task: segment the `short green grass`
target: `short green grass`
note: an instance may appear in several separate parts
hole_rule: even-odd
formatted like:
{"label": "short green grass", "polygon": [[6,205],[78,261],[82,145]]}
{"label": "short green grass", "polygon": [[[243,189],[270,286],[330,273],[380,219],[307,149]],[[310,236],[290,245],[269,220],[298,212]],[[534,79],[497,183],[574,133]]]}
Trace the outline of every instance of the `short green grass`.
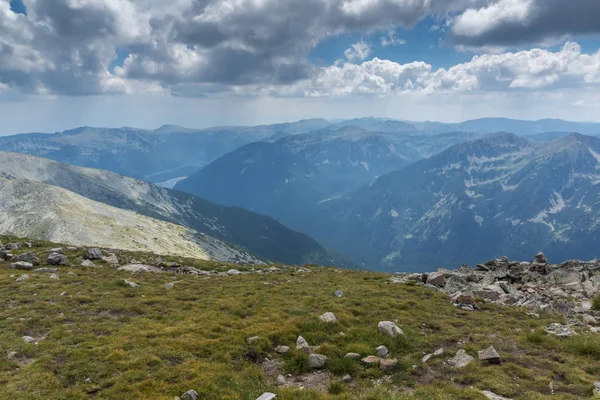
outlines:
{"label": "short green grass", "polygon": [[[427,399],[483,399],[481,389],[517,399],[578,399],[592,396],[593,382],[600,379],[600,335],[584,334],[566,340],[547,335],[542,329],[552,322],[564,322],[561,317],[541,312],[539,320],[516,308],[502,308],[483,303],[480,311],[468,312],[452,307],[446,296],[420,287],[389,284],[385,274],[314,267],[311,273],[284,272],[273,274],[212,277],[166,274],[133,275],[110,268],[59,267],[60,280],[50,280],[47,274],[30,274],[32,279],[17,284],[16,278],[24,272],[8,270],[8,263],[0,263],[0,399],[170,399],[194,388],[202,399],[254,399],[267,390],[278,394],[278,399],[357,399],[368,400]],[[297,336],[303,335],[311,345],[321,345],[319,352],[329,357],[327,368],[333,378],[322,391],[281,388],[266,378],[259,364],[265,357],[281,359],[285,363],[281,373],[302,374],[307,372],[307,356],[294,350]],[[453,370],[442,363],[456,352],[459,341],[471,356],[493,344],[503,358],[501,365],[485,365],[476,360],[464,370]],[[399,361],[399,369],[388,375],[375,368],[363,368],[359,363],[343,358],[346,352],[357,352],[364,356],[375,353],[375,347],[384,344]],[[376,330],[380,320],[397,320],[407,337],[383,338]],[[206,269],[227,269],[233,266],[194,260],[178,260],[184,264]],[[432,352],[443,346],[446,354],[423,365],[419,362],[425,352]],[[155,256],[139,253],[120,253],[120,259],[151,260]],[[327,311],[335,312],[338,323],[324,324],[317,317]],[[279,344],[292,347],[291,355],[279,356],[271,350]],[[42,257],[53,244],[36,243],[33,250]],[[37,344],[27,344],[20,338],[25,335],[42,338]],[[70,261],[76,261],[84,252],[67,250]],[[121,284],[124,277],[140,284],[136,289]],[[352,383],[340,382],[345,373],[353,376]],[[257,335],[261,338],[248,346],[246,338]],[[175,281],[175,287],[168,291],[163,284]],[[342,298],[333,296],[337,288],[345,292]],[[17,352],[9,361],[8,352]],[[71,270],[77,277],[66,275]]]}

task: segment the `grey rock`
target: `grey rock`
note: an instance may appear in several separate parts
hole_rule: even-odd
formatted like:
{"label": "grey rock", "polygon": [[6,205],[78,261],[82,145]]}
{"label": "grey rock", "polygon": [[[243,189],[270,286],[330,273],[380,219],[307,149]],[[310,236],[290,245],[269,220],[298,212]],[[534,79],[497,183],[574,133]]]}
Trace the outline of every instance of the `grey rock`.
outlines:
{"label": "grey rock", "polygon": [[396,359],[380,359],[379,365],[381,370],[386,371],[388,371],[393,370],[397,368],[398,362]]}
{"label": "grey rock", "polygon": [[164,287],[166,288],[164,289],[172,289],[174,287],[174,283],[170,282],[166,283],[165,283]]}
{"label": "grey rock", "polygon": [[239,270],[235,269],[231,269],[227,271],[227,274],[231,276],[240,275],[242,274]]}
{"label": "grey rock", "polygon": [[535,261],[538,263],[543,264],[547,264],[548,262],[544,254],[540,252],[535,257]]}
{"label": "grey rock", "polygon": [[286,384],[286,379],[283,375],[279,374],[277,378],[277,384],[280,386],[282,386]]}
{"label": "grey rock", "polygon": [[198,400],[198,393],[194,390],[189,390],[180,396],[180,399],[183,400]]}
{"label": "grey rock", "polygon": [[58,269],[56,268],[50,268],[45,267],[41,268],[38,268],[33,271],[33,272],[38,273],[54,273],[58,271]]}
{"label": "grey rock", "polygon": [[484,350],[478,352],[478,356],[479,360],[484,361],[491,363],[496,364],[500,363],[501,359],[500,355],[498,353],[494,348],[495,347],[491,346],[490,347]]}
{"label": "grey rock", "polygon": [[33,269],[33,264],[29,263],[30,262],[18,261],[20,262],[12,263],[9,266],[10,270],[11,269],[21,270],[30,271]]}
{"label": "grey rock", "polygon": [[595,382],[594,385],[593,394],[594,398],[600,398],[600,382]]}
{"label": "grey rock", "polygon": [[116,255],[111,253],[102,257],[102,260],[109,264],[114,265],[118,265],[119,263],[119,261]]}
{"label": "grey rock", "polygon": [[354,353],[350,352],[345,355],[345,358],[349,358],[355,360],[360,360],[361,356],[360,354],[356,353]]}
{"label": "grey rock", "polygon": [[34,265],[34,266],[38,266],[40,263],[39,259],[37,258],[33,252],[26,252],[28,253],[21,254],[14,257],[13,256],[13,260],[18,261],[22,261],[30,263]]}
{"label": "grey rock", "polygon": [[93,260],[102,260],[103,256],[103,254],[101,250],[97,248],[92,248],[87,250],[85,256],[84,254],[84,259]]}
{"label": "grey rock", "polygon": [[326,312],[319,317],[320,320],[327,323],[335,323],[337,320],[335,316],[332,312]]}
{"label": "grey rock", "polygon": [[310,350],[310,346],[306,340],[301,336],[298,336],[296,344],[296,349],[305,352],[309,352]]}
{"label": "grey rock", "polygon": [[136,272],[163,273],[164,271],[157,267],[151,265],[139,264],[128,264],[118,268],[119,271]]}
{"label": "grey rock", "polygon": [[64,254],[56,253],[58,252],[53,252],[48,256],[47,260],[47,264],[52,265],[63,265],[61,266],[67,265],[67,258]]}
{"label": "grey rock", "polygon": [[21,248],[21,243],[7,243],[4,247],[5,250],[17,250]]}
{"label": "grey rock", "polygon": [[96,266],[91,260],[87,259],[86,259],[82,261],[81,266],[84,267],[96,267]]}
{"label": "grey rock", "polygon": [[57,280],[60,279],[59,275],[58,275],[54,273],[52,273],[49,277],[49,279]]}
{"label": "grey rock", "polygon": [[445,281],[444,292],[448,294],[453,294],[464,290],[468,286],[468,282],[463,278],[457,275],[449,276]]}
{"label": "grey rock", "polygon": [[379,357],[370,355],[362,359],[361,358],[361,363],[371,366],[371,365],[375,365],[379,364],[381,360]]}
{"label": "grey rock", "polygon": [[53,253],[64,254],[64,251],[62,247],[58,247],[60,248],[54,248],[50,250],[50,253]]}
{"label": "grey rock", "polygon": [[463,368],[470,364],[474,359],[475,358],[469,355],[468,355],[464,349],[459,349],[454,357],[451,358],[447,360],[446,359],[446,363],[453,367],[458,368]]}
{"label": "grey rock", "polygon": [[126,279],[123,279],[124,283],[131,287],[139,287],[140,285],[134,282],[130,281]]}
{"label": "grey rock", "polygon": [[268,392],[264,393],[255,400],[272,400],[276,399],[276,394]]}
{"label": "grey rock", "polygon": [[382,345],[382,346],[377,347],[377,351],[379,356],[381,357],[385,357],[387,356],[389,352],[387,348],[387,347]]}
{"label": "grey rock", "polygon": [[343,292],[340,290],[336,290],[335,292],[335,296],[339,298],[343,297]]}
{"label": "grey rock", "polygon": [[404,333],[394,322],[388,321],[382,321],[378,323],[378,328],[379,332],[385,336],[392,337],[394,337],[400,335],[404,335]]}
{"label": "grey rock", "polygon": [[352,379],[351,375],[347,374],[342,377],[342,381],[347,383],[352,381]]}
{"label": "grey rock", "polygon": [[576,333],[570,326],[561,324],[559,323],[554,323],[549,325],[549,326],[545,328],[545,332],[561,337],[569,337],[577,334]]}
{"label": "grey rock", "polygon": [[274,351],[279,354],[285,354],[289,353],[290,349],[290,347],[288,346],[284,346],[280,345],[275,348]]}
{"label": "grey rock", "polygon": [[254,337],[250,337],[246,339],[247,344],[249,344],[249,345],[260,339],[260,336],[252,336]]}
{"label": "grey rock", "polygon": [[318,354],[310,354],[308,358],[308,368],[311,369],[320,369],[324,367],[328,359],[326,356]]}
{"label": "grey rock", "polygon": [[69,276],[73,277],[77,277],[77,274],[71,271],[70,271],[66,274]]}
{"label": "grey rock", "polygon": [[20,282],[30,279],[30,276],[27,274],[23,274],[25,275],[21,275],[18,279],[17,277],[16,282]]}
{"label": "grey rock", "polygon": [[482,394],[488,398],[486,399],[493,400],[512,400],[512,399],[501,396],[494,393],[490,391],[482,391]]}
{"label": "grey rock", "polygon": [[36,339],[30,336],[23,336],[22,339],[25,343],[32,343],[36,341]]}
{"label": "grey rock", "polygon": [[435,286],[440,287],[444,287],[446,274],[447,273],[439,271],[441,272],[435,272],[431,274],[428,275],[427,282],[425,283]]}

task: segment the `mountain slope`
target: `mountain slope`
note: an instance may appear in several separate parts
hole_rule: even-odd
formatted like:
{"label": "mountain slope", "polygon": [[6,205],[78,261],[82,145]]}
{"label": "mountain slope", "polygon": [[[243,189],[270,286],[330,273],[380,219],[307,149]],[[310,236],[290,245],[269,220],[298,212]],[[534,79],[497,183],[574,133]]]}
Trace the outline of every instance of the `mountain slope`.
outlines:
{"label": "mountain slope", "polygon": [[175,255],[227,262],[260,262],[256,258],[247,253],[206,235],[202,235],[181,226],[143,216],[127,210],[123,210],[93,201],[64,189],[28,180],[12,180],[0,179],[0,232],[35,239],[67,243],[73,245],[93,246],[138,251],[148,251],[165,255]]}
{"label": "mountain slope", "polygon": [[478,135],[459,133],[431,136],[381,132],[375,132],[355,126],[328,129],[306,134],[286,137],[271,143],[262,142],[249,144],[220,158],[188,178],[177,183],[175,188],[210,200],[220,204],[239,206],[269,215],[291,226],[296,226],[296,221],[320,203],[345,193],[384,174],[401,168],[415,161],[436,153],[454,144],[474,139]]}
{"label": "mountain slope", "polygon": [[409,122],[422,131],[430,133],[439,133],[459,131],[483,133],[508,132],[520,135],[528,135],[539,134],[549,132],[577,132],[583,134],[595,135],[600,134],[600,123],[584,122],[575,122],[556,119],[544,119],[535,121],[523,120],[518,120],[506,118],[482,118],[459,123],[421,122]]}
{"label": "mountain slope", "polygon": [[291,230],[270,218],[240,208],[220,206],[187,194],[159,187],[136,179],[123,176],[110,172],[72,166],[37,157],[14,153],[0,152],[0,177],[7,179],[26,179],[60,187],[90,199],[119,208],[133,211],[143,215],[181,225],[229,243],[234,243],[263,258],[274,261],[289,263],[319,263],[328,264],[337,259],[312,239],[305,235]]}
{"label": "mountain slope", "polygon": [[188,129],[174,126],[164,126],[154,131],[132,128],[121,128],[115,129],[84,127],[53,134],[41,134],[37,133],[0,137],[0,151],[6,151],[40,156],[73,165],[103,169],[153,182],[160,182],[187,176],[220,156],[248,143],[268,138],[276,134],[284,135],[308,132],[329,125],[326,120],[304,120],[294,123],[269,125],[252,127],[219,127],[197,130]]}
{"label": "mountain slope", "polygon": [[352,257],[372,268],[387,270],[430,270],[452,264],[473,263],[503,255],[524,260],[536,251],[544,251],[549,258],[561,260],[571,258],[576,254],[591,259],[598,256],[597,241],[600,237],[600,203],[600,139],[576,134],[550,142],[534,143],[511,134],[496,134],[473,142],[457,145],[436,156],[415,163],[399,171],[386,175],[346,197],[325,204],[299,227],[330,247]]}

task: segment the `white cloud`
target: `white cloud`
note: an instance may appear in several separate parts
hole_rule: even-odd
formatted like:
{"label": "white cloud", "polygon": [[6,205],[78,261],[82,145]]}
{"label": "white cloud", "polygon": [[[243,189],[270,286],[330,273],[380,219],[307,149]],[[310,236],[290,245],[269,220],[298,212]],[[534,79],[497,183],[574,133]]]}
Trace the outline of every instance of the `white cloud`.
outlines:
{"label": "white cloud", "polygon": [[344,54],[347,59],[351,61],[364,60],[370,55],[371,49],[369,45],[363,41],[352,44],[351,47],[344,51]]}
{"label": "white cloud", "polygon": [[394,31],[389,31],[391,32],[388,32],[387,36],[381,36],[380,41],[381,45],[385,47],[390,46],[394,46],[406,44],[406,41],[402,39],[396,37],[396,35]]}

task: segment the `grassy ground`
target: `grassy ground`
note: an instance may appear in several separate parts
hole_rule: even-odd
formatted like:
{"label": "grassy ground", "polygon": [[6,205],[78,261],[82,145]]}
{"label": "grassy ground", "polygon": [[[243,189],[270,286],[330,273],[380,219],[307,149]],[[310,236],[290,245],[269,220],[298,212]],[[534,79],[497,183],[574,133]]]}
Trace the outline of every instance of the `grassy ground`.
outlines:
{"label": "grassy ground", "polygon": [[[483,399],[480,389],[517,399],[577,399],[591,397],[593,382],[600,379],[600,335],[587,334],[565,340],[543,334],[543,327],[562,320],[557,316],[542,313],[539,319],[526,315],[524,310],[481,304],[481,311],[467,312],[454,308],[443,295],[419,287],[389,284],[383,274],[312,267],[312,273],[289,272],[222,277],[157,274],[132,275],[109,268],[59,267],[60,280],[51,280],[48,273],[28,273],[32,278],[19,284],[14,280],[25,272],[8,269],[8,263],[0,263],[0,399],[171,399],[192,388],[204,399],[254,399],[266,391],[276,392],[279,399]],[[298,334],[306,338],[311,345],[321,345],[319,352],[328,356],[327,371],[332,375],[327,391],[280,388],[265,377],[259,361],[266,357],[283,361],[282,372],[299,376],[306,372],[306,356],[292,351],[291,355],[277,356],[271,349],[280,344],[294,348]],[[376,368],[367,369],[342,357],[347,351],[370,355],[383,343],[399,361],[399,369],[386,375]],[[474,358],[479,351],[493,344],[503,358],[501,365],[485,365],[476,360],[465,369],[454,370],[442,363],[457,351],[459,341]],[[376,331],[380,320],[397,320],[407,337],[387,340]],[[425,352],[433,352],[443,346],[447,353],[423,365],[419,362]],[[329,325],[319,321],[318,316],[327,311],[334,312],[339,322]],[[354,377],[351,383],[339,383],[340,377],[348,372]],[[123,277],[142,285],[136,289],[123,284]],[[218,268],[220,264],[196,262],[196,267]],[[43,256],[51,245],[45,244],[33,250]],[[150,255],[122,253],[120,257],[150,258]],[[24,334],[38,339],[38,344],[23,342]],[[262,338],[248,346],[246,338],[257,335]],[[67,252],[71,261],[84,252]],[[164,283],[176,281],[174,289],[165,289]],[[333,294],[338,288],[345,293],[340,299]],[[70,270],[78,276],[66,275]]]}

